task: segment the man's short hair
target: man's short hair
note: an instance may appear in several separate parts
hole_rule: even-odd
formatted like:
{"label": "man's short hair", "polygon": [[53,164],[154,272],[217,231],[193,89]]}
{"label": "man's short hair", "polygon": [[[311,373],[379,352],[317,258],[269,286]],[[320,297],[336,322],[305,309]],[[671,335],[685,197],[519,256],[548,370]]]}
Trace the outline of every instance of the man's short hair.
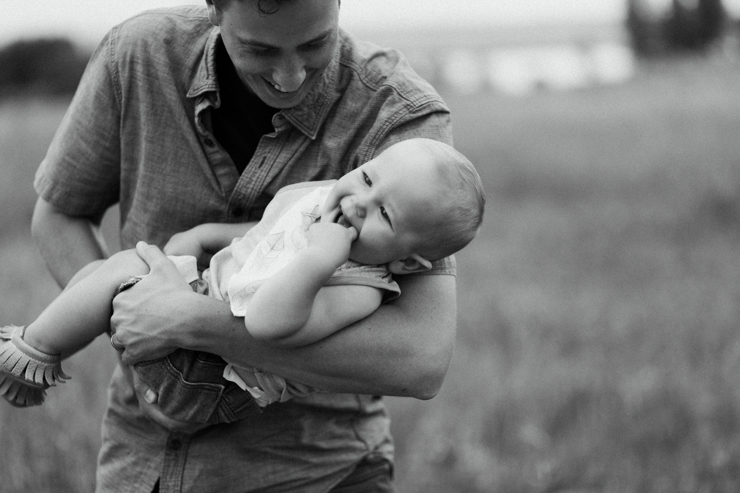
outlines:
{"label": "man's short hair", "polygon": [[[282,3],[296,1],[294,0],[257,0],[256,5],[258,12],[262,14],[271,14],[277,11]],[[211,0],[214,5],[218,10],[222,11],[232,3],[235,2],[241,2],[245,0]]]}
{"label": "man's short hair", "polygon": [[[258,12],[263,15],[270,15],[278,11],[282,3],[297,1],[295,0],[257,0],[256,5]],[[241,2],[245,0],[211,0],[214,5],[218,10],[222,11],[229,5],[234,2]],[[338,1],[341,3],[341,0]]]}

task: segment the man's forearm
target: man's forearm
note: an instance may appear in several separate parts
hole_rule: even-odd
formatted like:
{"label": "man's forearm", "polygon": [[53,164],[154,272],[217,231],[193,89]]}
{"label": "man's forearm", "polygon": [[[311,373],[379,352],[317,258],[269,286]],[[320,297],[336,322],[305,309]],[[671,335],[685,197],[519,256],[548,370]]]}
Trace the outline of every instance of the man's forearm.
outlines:
{"label": "man's forearm", "polygon": [[92,262],[107,257],[105,245],[97,228],[89,218],[72,218],[60,212],[42,199],[37,200],[32,223],[32,231],[34,238],[51,274],[61,287],[65,287],[78,271]]}
{"label": "man's forearm", "polygon": [[185,317],[191,317],[194,323],[177,335],[176,346],[218,354],[230,361],[240,365],[253,366],[320,389],[335,392],[410,396],[424,399],[433,397],[438,392],[449,364],[454,343],[456,310],[455,299],[455,278],[451,276],[415,276],[403,282],[404,295],[397,302],[382,306],[369,317],[314,344],[296,348],[278,348],[251,338],[241,319],[231,316],[228,304],[206,297],[190,298],[186,304],[178,304],[189,312]]}
{"label": "man's forearm", "polygon": [[241,318],[233,317],[228,303],[192,292],[170,260],[156,247],[142,243],[137,244],[137,253],[150,267],[150,274],[134,288],[114,298],[111,325],[115,328],[117,340],[126,349],[120,354],[125,364],[131,364],[160,357],[177,348],[199,350],[217,354],[240,366],[252,366],[319,389],[336,392],[393,395],[431,398],[438,392],[449,364],[454,344],[456,313],[455,277],[448,275],[405,275],[397,279],[403,295],[393,302],[383,306],[359,322],[313,344],[294,348],[280,348],[251,338]]}

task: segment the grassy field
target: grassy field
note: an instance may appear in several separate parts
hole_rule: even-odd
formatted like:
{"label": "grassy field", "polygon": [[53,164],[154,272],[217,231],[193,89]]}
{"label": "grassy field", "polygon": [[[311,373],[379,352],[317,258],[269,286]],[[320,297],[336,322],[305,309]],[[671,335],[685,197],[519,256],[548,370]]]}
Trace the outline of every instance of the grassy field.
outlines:
{"label": "grassy field", "polygon": [[[389,398],[397,443],[399,490],[406,493],[481,492],[740,492],[740,179],[740,62],[687,60],[644,67],[630,84],[572,93],[540,94],[522,100],[489,95],[446,98],[453,110],[457,146],[478,165],[489,195],[486,221],[480,237],[459,256],[459,330],[455,356],[442,392],[430,402]],[[66,365],[74,380],[51,392],[45,407],[23,411],[0,405],[0,492],[91,492],[107,381],[114,357],[106,341],[98,341]],[[32,176],[65,109],[65,102],[16,102],[0,105],[0,296],[0,321],[21,323],[38,314],[57,292],[27,233],[33,203]]]}

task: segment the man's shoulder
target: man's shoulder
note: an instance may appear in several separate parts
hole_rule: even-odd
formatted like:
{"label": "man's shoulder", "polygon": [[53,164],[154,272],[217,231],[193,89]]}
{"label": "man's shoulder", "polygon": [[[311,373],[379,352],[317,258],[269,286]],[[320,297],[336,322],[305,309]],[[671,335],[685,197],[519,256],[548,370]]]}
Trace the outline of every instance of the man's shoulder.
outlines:
{"label": "man's shoulder", "polygon": [[204,7],[193,5],[183,5],[183,6],[160,8],[145,10],[123,21],[119,25],[122,30],[131,31],[145,30],[150,31],[154,30],[158,31],[163,29],[180,27],[181,24],[193,24],[208,23],[207,11]]}
{"label": "man's shoulder", "polygon": [[167,8],[152,9],[144,11],[122,22],[113,28],[112,32],[115,36],[117,43],[122,49],[142,47],[155,45],[188,46],[198,38],[206,38],[213,27],[208,20],[206,8],[192,5]]}
{"label": "man's shoulder", "polygon": [[398,50],[391,48],[384,48],[369,42],[360,40],[348,33],[343,31],[341,35],[342,47],[340,62],[344,78],[350,80],[355,79],[366,89],[372,92],[381,92],[386,88],[392,89],[405,100],[420,103],[426,103],[434,101],[444,104],[435,89],[413,69],[404,55]]}

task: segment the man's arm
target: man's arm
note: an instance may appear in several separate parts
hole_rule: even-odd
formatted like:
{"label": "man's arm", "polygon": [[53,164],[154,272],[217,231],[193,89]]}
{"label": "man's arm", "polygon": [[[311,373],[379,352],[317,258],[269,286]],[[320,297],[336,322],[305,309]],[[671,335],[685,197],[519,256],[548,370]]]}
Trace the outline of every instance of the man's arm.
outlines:
{"label": "man's arm", "polygon": [[233,316],[227,303],[193,293],[179,275],[173,264],[155,247],[140,245],[136,249],[151,268],[151,274],[138,284],[136,289],[128,290],[115,298],[112,324],[115,328],[117,342],[127,348],[122,355],[124,362],[130,364],[164,355],[178,347],[214,353],[241,365],[253,366],[320,389],[337,392],[409,396],[425,399],[433,397],[439,390],[451,359],[455,336],[456,312],[455,277],[446,275],[404,275],[398,281],[403,293],[399,299],[382,306],[368,317],[314,344],[295,348],[279,348],[252,338],[244,327],[242,320]]}
{"label": "man's arm", "polygon": [[66,215],[40,197],[36,203],[32,223],[32,234],[50,272],[60,287],[64,288],[77,273],[93,262],[107,257],[107,250],[99,228],[99,221],[95,222],[90,218],[81,217],[77,218]]}

